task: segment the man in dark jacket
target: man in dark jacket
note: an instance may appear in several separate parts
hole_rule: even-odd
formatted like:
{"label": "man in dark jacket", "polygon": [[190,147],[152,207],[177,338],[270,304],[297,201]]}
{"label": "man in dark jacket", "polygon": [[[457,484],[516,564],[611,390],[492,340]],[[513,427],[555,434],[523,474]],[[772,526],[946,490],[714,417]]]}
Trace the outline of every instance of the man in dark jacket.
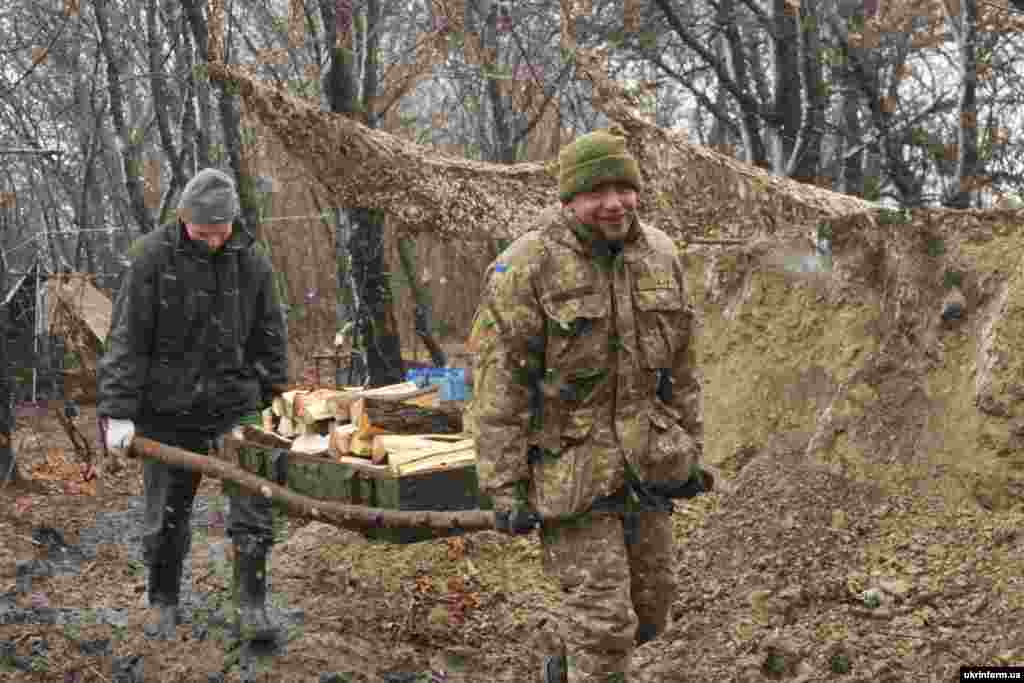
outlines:
{"label": "man in dark jacket", "polygon": [[[109,348],[99,364],[99,413],[107,447],[116,450],[127,447],[136,434],[198,453],[218,448],[223,436],[239,423],[258,423],[259,410],[270,402],[271,387],[287,381],[287,333],[283,310],[276,295],[271,264],[250,235],[232,225],[239,209],[235,185],[229,176],[211,167],[200,172],[185,187],[178,209],[178,221],[141,238],[129,251],[130,262],[114,306]],[[144,461],[145,520],[142,540],[144,560],[148,567],[148,599],[155,613],[146,630],[160,638],[172,637],[179,618],[177,609],[183,562],[191,543],[189,519],[201,475],[153,461]],[[278,634],[265,613],[267,555],[273,540],[270,503],[256,496],[231,497],[227,532],[234,542],[242,633],[250,639],[270,639]]]}

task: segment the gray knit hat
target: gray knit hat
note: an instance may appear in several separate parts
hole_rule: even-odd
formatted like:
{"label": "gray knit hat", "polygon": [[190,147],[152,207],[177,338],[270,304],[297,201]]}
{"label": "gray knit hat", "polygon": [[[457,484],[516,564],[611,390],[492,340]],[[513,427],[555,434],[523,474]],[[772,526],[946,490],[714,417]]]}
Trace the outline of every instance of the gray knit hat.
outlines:
{"label": "gray knit hat", "polygon": [[195,175],[187,184],[182,194],[178,208],[178,216],[183,223],[206,224],[227,223],[233,221],[238,212],[238,201],[234,183],[230,176],[214,168],[205,168]]}

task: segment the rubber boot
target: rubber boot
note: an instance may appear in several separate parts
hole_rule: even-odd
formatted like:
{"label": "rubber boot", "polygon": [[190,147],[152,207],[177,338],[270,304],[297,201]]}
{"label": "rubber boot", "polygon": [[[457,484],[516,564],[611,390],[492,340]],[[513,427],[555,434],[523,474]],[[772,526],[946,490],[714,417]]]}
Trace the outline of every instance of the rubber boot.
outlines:
{"label": "rubber boot", "polygon": [[567,674],[566,657],[563,655],[550,655],[545,657],[542,674],[542,683],[567,683]]}
{"label": "rubber boot", "polygon": [[266,612],[266,553],[254,554],[244,553],[236,544],[235,549],[235,558],[238,580],[239,614],[240,635],[243,640],[258,641],[267,641],[276,640],[281,634],[281,629],[271,622]]}
{"label": "rubber boot", "polygon": [[178,605],[178,592],[181,570],[176,571],[173,565],[157,565],[149,568],[147,592],[149,613],[144,626],[144,634],[151,639],[160,640],[174,640],[176,633],[176,627],[181,623]]}

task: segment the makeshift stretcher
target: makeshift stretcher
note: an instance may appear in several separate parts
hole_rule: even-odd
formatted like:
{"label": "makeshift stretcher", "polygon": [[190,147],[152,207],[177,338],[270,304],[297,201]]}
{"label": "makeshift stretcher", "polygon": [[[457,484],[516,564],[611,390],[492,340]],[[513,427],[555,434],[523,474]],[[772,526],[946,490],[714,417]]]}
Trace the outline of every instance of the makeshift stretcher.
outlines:
{"label": "makeshift stretcher", "polygon": [[494,514],[488,509],[491,502],[479,494],[475,463],[398,476],[389,467],[375,466],[370,462],[345,462],[291,451],[290,440],[252,426],[241,426],[227,435],[218,458],[202,455],[137,436],[128,450],[130,456],[148,458],[194,471],[222,480],[228,492],[235,490],[270,498],[277,507],[288,514],[361,532],[369,537],[390,542],[406,543],[494,528]]}

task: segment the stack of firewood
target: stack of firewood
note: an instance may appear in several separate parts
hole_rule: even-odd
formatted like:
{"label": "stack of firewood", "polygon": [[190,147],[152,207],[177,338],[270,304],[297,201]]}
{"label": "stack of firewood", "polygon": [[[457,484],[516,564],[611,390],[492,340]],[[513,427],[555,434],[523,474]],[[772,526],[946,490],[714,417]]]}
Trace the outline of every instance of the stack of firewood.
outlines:
{"label": "stack of firewood", "polygon": [[293,452],[329,457],[339,462],[375,469],[397,476],[433,471],[475,462],[474,443],[462,431],[462,402],[441,401],[439,384],[422,388],[411,381],[372,389],[353,387],[339,389],[297,390],[286,392],[275,399],[272,407],[264,413],[264,428],[291,440]]}

